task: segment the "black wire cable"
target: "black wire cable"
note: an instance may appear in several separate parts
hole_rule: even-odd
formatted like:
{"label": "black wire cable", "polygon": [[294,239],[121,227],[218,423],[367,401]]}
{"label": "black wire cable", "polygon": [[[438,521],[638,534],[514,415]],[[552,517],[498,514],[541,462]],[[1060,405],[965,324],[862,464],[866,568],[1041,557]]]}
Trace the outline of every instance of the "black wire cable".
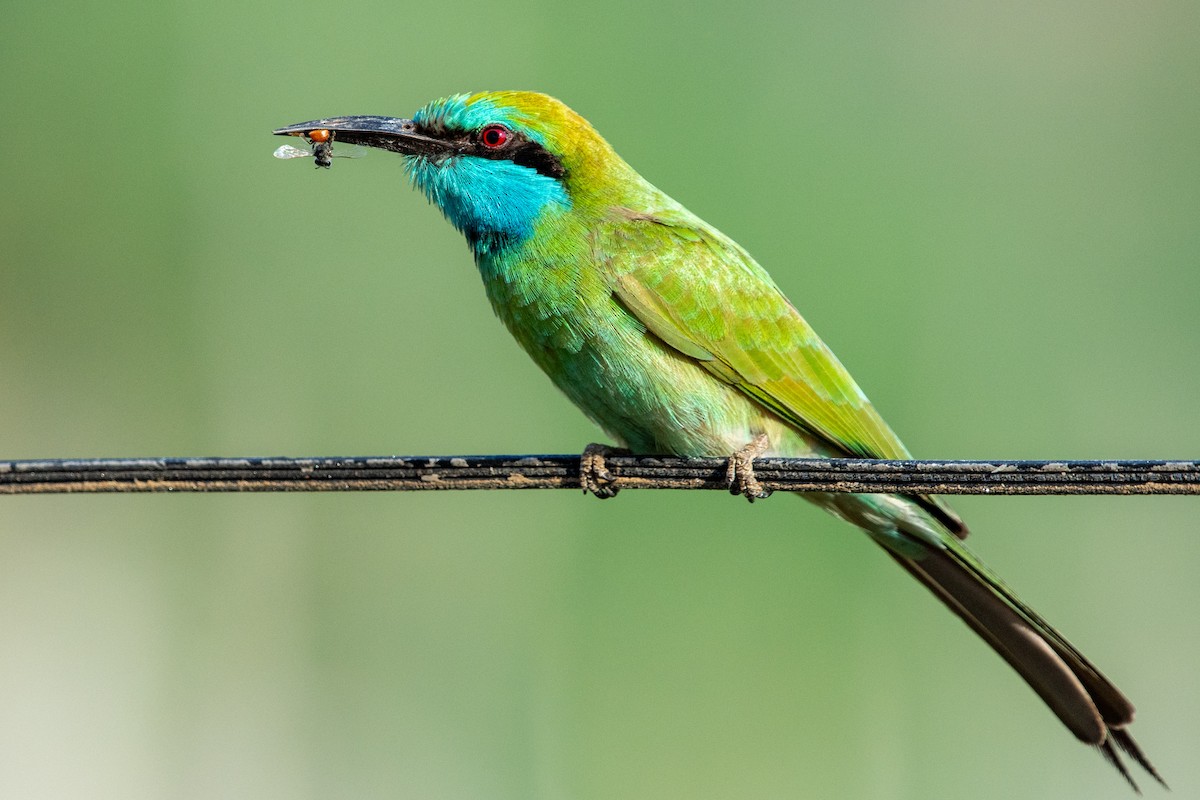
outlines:
{"label": "black wire cable", "polygon": [[[581,489],[579,455],[477,456],[300,458],[175,458],[0,461],[0,494],[131,492],[214,492],[515,489]],[[755,476],[765,489],[777,491],[932,494],[1200,494],[1200,461],[911,461],[761,458],[754,461]],[[671,457],[612,455],[605,461],[618,489],[728,489],[725,458],[686,459]]]}

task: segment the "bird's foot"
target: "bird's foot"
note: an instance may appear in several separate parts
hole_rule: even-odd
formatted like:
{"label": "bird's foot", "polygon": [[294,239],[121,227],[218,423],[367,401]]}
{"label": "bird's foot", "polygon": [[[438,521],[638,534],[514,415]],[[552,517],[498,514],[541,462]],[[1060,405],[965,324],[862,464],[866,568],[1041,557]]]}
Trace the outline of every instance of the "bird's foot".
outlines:
{"label": "bird's foot", "polygon": [[730,494],[745,496],[751,503],[756,499],[769,497],[772,492],[760,484],[754,475],[753,461],[770,447],[768,434],[762,433],[730,457],[727,469],[727,476]]}
{"label": "bird's foot", "polygon": [[601,499],[613,498],[620,490],[615,486],[616,478],[606,467],[606,457],[613,455],[628,455],[630,451],[623,448],[613,448],[599,443],[591,443],[586,446],[581,456],[580,481],[585,494],[590,493]]}

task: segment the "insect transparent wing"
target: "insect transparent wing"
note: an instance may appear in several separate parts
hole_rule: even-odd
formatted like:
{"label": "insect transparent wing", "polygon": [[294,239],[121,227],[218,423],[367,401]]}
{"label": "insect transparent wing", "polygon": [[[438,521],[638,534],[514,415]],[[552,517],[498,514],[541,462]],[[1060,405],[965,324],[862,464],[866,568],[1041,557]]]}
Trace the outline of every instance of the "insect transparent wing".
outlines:
{"label": "insect transparent wing", "polygon": [[286,144],[279,147],[273,152],[273,156],[280,159],[290,159],[307,157],[311,157],[313,154],[311,150],[307,148],[299,148]]}
{"label": "insect transparent wing", "polygon": [[[273,156],[280,159],[288,159],[314,157],[314,151],[310,148],[298,148],[294,146],[285,144],[280,146],[273,152]],[[357,145],[339,145],[329,154],[334,158],[359,158],[366,155],[368,148]]]}
{"label": "insect transparent wing", "polygon": [[331,154],[333,158],[360,158],[366,155],[370,148],[364,146],[353,144],[337,144],[332,150]]}

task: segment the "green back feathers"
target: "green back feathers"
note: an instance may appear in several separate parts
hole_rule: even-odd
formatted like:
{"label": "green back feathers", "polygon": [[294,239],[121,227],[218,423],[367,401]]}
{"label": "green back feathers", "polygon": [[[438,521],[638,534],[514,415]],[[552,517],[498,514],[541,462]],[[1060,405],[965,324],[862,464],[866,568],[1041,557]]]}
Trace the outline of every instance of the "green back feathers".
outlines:
{"label": "green back feathers", "polygon": [[614,273],[614,291],[623,304],[661,340],[698,361],[719,379],[734,385],[786,421],[821,437],[849,456],[873,458],[910,458],[899,439],[879,416],[843,366],[761,268],[743,250],[696,219],[676,214],[668,216],[627,215],[608,232],[621,240],[603,248]]}
{"label": "green back feathers", "polygon": [[[673,209],[654,214],[614,208],[611,222],[602,228],[597,240],[597,262],[607,264],[615,297],[654,335],[790,424],[817,436],[848,457],[906,459],[912,457],[839,361],[759,265],[739,246],[683,209]],[[941,498],[923,496],[914,498],[957,536],[966,536],[966,526]]]}

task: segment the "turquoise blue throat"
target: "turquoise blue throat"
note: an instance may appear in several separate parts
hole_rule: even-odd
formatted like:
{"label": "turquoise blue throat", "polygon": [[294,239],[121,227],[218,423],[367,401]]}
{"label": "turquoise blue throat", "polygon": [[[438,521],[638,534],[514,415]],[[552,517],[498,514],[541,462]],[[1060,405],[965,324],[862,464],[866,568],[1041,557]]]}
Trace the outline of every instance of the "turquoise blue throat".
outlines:
{"label": "turquoise blue throat", "polygon": [[442,212],[451,223],[466,236],[476,253],[514,246],[531,236],[536,222],[551,206],[562,212],[570,209],[570,200],[560,181],[511,162],[458,156],[451,156],[437,163],[421,157],[406,157],[406,167],[412,181]]}

